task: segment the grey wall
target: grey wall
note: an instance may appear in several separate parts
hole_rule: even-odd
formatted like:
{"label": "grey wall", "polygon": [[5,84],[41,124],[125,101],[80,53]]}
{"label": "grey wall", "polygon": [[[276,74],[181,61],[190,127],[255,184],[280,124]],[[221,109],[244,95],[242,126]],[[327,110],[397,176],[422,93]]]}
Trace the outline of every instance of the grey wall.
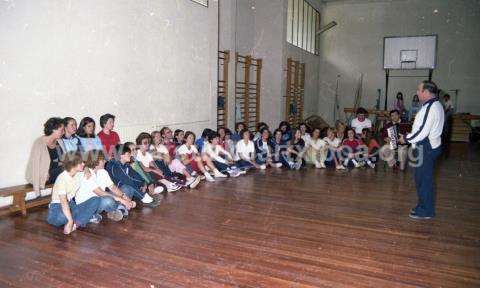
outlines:
{"label": "grey wall", "polygon": [[[286,64],[286,59],[289,57],[306,63],[305,112],[305,118],[317,112],[317,105],[319,81],[318,73],[319,57],[286,43],[286,32],[287,0],[221,0],[220,5],[220,28],[219,43],[220,49],[234,51],[238,51],[242,54],[251,54],[256,58],[263,58],[260,120],[274,126],[284,119]],[[230,80],[231,78],[229,105],[230,114],[229,119],[230,126],[234,126],[234,91],[233,86],[235,69],[231,67]],[[311,4],[320,10],[320,2],[311,0]],[[235,63],[233,58],[231,66]]]}
{"label": "grey wall", "polygon": [[[329,121],[333,120],[333,102],[337,75],[341,75],[339,92],[341,109],[353,106],[355,90],[360,73],[364,74],[362,106],[374,107],[378,88],[382,89],[382,108],[385,88],[385,74],[382,68],[383,36],[403,36],[439,34],[437,68],[434,72],[433,79],[443,90],[460,89],[457,111],[480,114],[480,97],[477,86],[480,78],[480,0],[429,0],[361,1],[337,1],[329,2],[322,8],[322,21],[323,25],[333,20],[339,22],[337,26],[323,34],[321,40],[320,89],[317,112]],[[402,91],[406,96],[406,102],[409,106],[417,84],[423,78],[392,78],[390,82],[388,108],[392,107],[394,97],[397,91]],[[428,75],[425,71],[400,73],[404,75]]]}
{"label": "grey wall", "polygon": [[73,116],[79,120],[88,115],[97,120],[102,113],[110,112],[117,116],[117,128],[123,141],[130,140],[142,130],[150,131],[165,125],[187,128],[198,132],[205,127],[214,127],[216,123],[217,54],[218,46],[218,1],[210,1],[209,9],[190,1],[163,0],[159,1],[146,0],[106,1],[80,0],[62,1],[33,0],[29,1],[0,1],[0,95],[2,102],[0,113],[2,148],[0,155],[0,187],[25,183],[24,174],[30,147],[34,139],[42,134],[44,121],[51,116]]}

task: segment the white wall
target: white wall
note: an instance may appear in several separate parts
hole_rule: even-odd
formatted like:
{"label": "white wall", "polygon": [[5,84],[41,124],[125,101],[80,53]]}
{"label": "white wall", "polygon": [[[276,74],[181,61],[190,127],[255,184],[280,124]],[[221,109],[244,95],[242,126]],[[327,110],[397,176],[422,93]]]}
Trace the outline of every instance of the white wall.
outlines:
{"label": "white wall", "polygon": [[[286,51],[285,59],[290,57],[294,60],[305,63],[305,79],[304,102],[304,118],[317,114],[318,106],[318,99],[320,80],[319,76],[320,66],[320,57],[288,43],[286,43]],[[322,8],[319,1],[309,1],[310,4],[321,13]],[[282,113],[283,118],[285,114],[285,100],[283,100]],[[282,96],[286,94],[285,88],[284,87]],[[286,70],[286,61],[284,66]],[[285,73],[283,77],[287,77]],[[285,31],[284,35],[286,35]]]}
{"label": "white wall", "polygon": [[[295,60],[305,63],[305,79],[304,102],[304,118],[317,114],[318,99],[319,89],[319,67],[320,61],[318,56],[307,52],[297,47],[287,43],[287,58],[290,57]],[[285,114],[285,108],[286,107],[282,106],[282,118]],[[286,95],[285,89],[287,88],[283,88],[283,95]],[[283,106],[285,103],[283,100]]]}
{"label": "white wall", "polygon": [[25,183],[24,175],[30,147],[34,139],[42,134],[44,121],[51,116],[72,116],[78,119],[87,115],[97,119],[104,113],[109,112],[117,115],[117,128],[123,141],[142,130],[149,130],[162,125],[178,126],[196,131],[208,126],[216,127],[217,52],[218,48],[218,1],[210,1],[209,9],[189,1],[161,0],[96,1],[90,0],[56,1],[0,1],[0,95],[2,102],[0,113],[2,148],[0,163],[0,187]]}
{"label": "white wall", "polygon": [[[446,0],[412,0],[378,1],[337,1],[329,2],[322,8],[322,26],[333,20],[339,24],[329,31],[322,34],[320,54],[321,58],[320,71],[320,96],[318,106],[318,113],[329,121],[333,121],[333,102],[337,75],[341,75],[339,92],[341,109],[353,106],[355,90],[360,73],[364,73],[362,105],[370,108],[374,106],[377,98],[377,89],[382,89],[381,107],[383,107],[385,86],[385,74],[382,68],[383,36],[403,36],[439,34],[437,66],[432,78],[443,90],[460,89],[457,111],[480,114],[480,98],[478,94],[478,83],[480,79],[480,4],[478,0],[460,0],[456,1]],[[392,108],[394,97],[397,91],[402,91],[406,97],[407,106],[409,106],[417,84],[423,78],[392,78],[390,82],[388,107]],[[429,75],[424,71],[402,73],[402,75]]]}
{"label": "white wall", "polygon": [[255,7],[255,34],[254,57],[263,59],[262,74],[260,120],[272,126],[276,126],[283,118],[282,109],[283,105],[284,85],[284,75],[283,71],[286,61],[284,57],[284,52],[286,44],[286,1],[256,0]]}
{"label": "white wall", "polygon": [[[286,59],[290,57],[306,63],[305,114],[305,118],[316,113],[319,81],[318,73],[319,57],[286,43],[286,32],[287,0],[221,0],[220,5],[220,28],[219,43],[220,49],[233,51],[232,56],[236,50],[243,55],[251,54],[256,58],[263,58],[260,120],[274,126],[284,119],[285,109],[285,97]],[[234,122],[234,67],[230,71],[230,86],[229,111],[230,127]],[[318,9],[320,8],[320,1],[312,0],[311,4]],[[236,63],[232,58],[231,67]]]}

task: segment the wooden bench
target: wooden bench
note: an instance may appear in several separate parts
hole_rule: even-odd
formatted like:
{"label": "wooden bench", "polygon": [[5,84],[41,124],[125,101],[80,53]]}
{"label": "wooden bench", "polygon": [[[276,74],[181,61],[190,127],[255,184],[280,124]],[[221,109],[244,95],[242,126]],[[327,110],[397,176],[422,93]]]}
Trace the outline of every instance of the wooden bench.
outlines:
{"label": "wooden bench", "polygon": [[[14,186],[0,189],[0,197],[4,197],[13,196],[13,202],[11,206],[0,210],[0,216],[20,211],[23,216],[26,216],[28,208],[36,207],[48,204],[52,198],[49,196],[41,197],[28,201],[25,200],[26,194],[33,191],[33,185],[29,184]],[[44,188],[51,188],[53,185],[48,185]]]}

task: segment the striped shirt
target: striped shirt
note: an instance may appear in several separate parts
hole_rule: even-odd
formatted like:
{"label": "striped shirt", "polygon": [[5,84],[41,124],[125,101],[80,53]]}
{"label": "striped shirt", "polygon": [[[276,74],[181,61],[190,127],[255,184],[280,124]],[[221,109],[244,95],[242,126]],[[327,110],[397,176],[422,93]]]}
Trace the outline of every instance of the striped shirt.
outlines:
{"label": "striped shirt", "polygon": [[441,137],[443,129],[444,121],[444,112],[442,104],[438,101],[437,97],[429,100],[424,103],[419,111],[416,115],[414,123],[413,122],[412,132],[406,136],[406,141],[409,143],[415,144],[427,138],[428,137],[432,149],[438,148],[441,144]]}

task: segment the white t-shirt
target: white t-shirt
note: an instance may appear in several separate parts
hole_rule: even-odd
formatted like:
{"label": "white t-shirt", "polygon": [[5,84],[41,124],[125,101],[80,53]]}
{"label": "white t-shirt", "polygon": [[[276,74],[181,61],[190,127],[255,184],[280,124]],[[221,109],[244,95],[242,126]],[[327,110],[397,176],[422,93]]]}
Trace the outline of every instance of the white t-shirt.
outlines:
{"label": "white t-shirt", "polygon": [[84,172],[79,173],[80,175],[80,187],[75,197],[76,204],[80,204],[84,202],[93,197],[99,196],[93,191],[98,188],[105,191],[107,187],[112,187],[114,184],[111,179],[107,171],[104,169],[98,170],[95,174],[94,170],[90,169],[91,176],[87,180]]}
{"label": "white t-shirt", "polygon": [[370,119],[366,118],[365,117],[364,121],[359,121],[358,118],[354,118],[351,122],[351,127],[355,129],[355,133],[357,134],[361,134],[363,129],[366,128],[372,129],[372,123]]}
{"label": "white t-shirt", "polygon": [[309,144],[314,150],[320,150],[327,145],[327,142],[324,140],[319,138],[319,139],[316,140],[310,139]]}
{"label": "white t-shirt", "polygon": [[251,159],[251,156],[255,151],[254,143],[253,142],[249,140],[247,144],[244,143],[246,142],[242,139],[243,140],[238,141],[236,145],[235,161],[236,160],[237,161],[241,159]]}
{"label": "white t-shirt", "polygon": [[300,137],[304,140],[305,144],[305,146],[308,146],[310,143],[311,139],[311,135],[309,133],[306,133]]}
{"label": "white t-shirt", "polygon": [[323,139],[330,147],[334,148],[338,148],[340,146],[341,140],[338,138],[334,138],[332,141],[330,138],[326,137]]}
{"label": "white t-shirt", "polygon": [[166,146],[162,144],[159,144],[155,146],[153,144],[150,146],[150,150],[154,150],[159,153],[164,154],[169,154],[169,152]]}
{"label": "white t-shirt", "polygon": [[150,163],[153,161],[154,161],[152,154],[150,152],[146,151],[144,155],[139,149],[137,152],[137,153],[136,157],[135,157],[137,161],[141,162],[143,166],[148,167],[150,167]]}
{"label": "white t-shirt", "polygon": [[182,144],[177,150],[177,154],[182,155],[189,155],[193,153],[198,154],[198,150],[195,145],[191,145],[189,150],[186,144]]}
{"label": "white t-shirt", "polygon": [[227,163],[226,159],[221,156],[222,155],[226,156],[228,159],[232,159],[231,154],[227,151],[220,145],[213,146],[211,143],[207,143],[204,147],[204,153],[214,160],[223,163]]}
{"label": "white t-shirt", "polygon": [[51,203],[60,203],[60,195],[66,195],[68,201],[75,197],[80,185],[80,178],[79,173],[76,173],[74,177],[71,177],[67,171],[63,171],[57,178],[52,189],[51,199]]}

